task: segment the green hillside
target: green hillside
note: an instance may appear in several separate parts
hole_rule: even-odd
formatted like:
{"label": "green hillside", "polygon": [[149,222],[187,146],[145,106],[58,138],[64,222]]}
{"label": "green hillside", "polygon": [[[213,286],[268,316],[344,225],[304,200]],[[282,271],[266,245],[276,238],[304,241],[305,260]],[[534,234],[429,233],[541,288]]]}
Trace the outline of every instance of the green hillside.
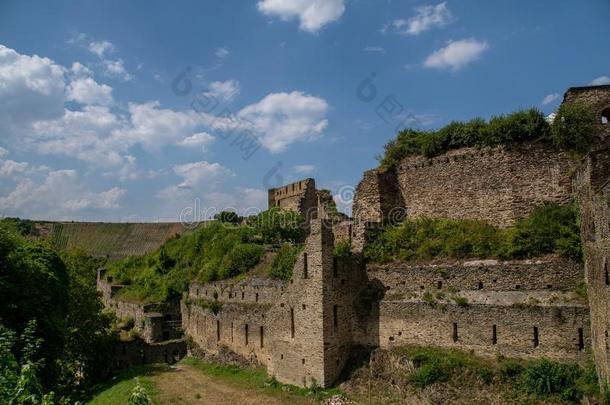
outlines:
{"label": "green hillside", "polygon": [[35,224],[38,235],[44,237],[49,237],[56,248],[60,250],[68,250],[76,248],[83,249],[88,255],[118,259],[135,255],[143,255],[158,248],[166,241],[176,234],[182,235],[193,231],[178,223],[120,223],[74,222],[39,222]]}

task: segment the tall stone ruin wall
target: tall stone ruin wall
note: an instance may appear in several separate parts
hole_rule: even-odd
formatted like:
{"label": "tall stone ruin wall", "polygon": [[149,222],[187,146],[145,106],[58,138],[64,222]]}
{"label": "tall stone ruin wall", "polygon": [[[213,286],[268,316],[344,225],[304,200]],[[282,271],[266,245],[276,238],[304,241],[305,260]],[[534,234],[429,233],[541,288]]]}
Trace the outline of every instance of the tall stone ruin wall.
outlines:
{"label": "tall stone ruin wall", "polygon": [[394,173],[381,173],[377,170],[368,171],[358,186],[353,208],[355,223],[394,221],[401,214],[411,218],[422,217],[483,220],[500,227],[512,225],[517,219],[527,216],[535,207],[548,202],[565,203],[571,198],[571,176],[575,166],[566,153],[562,153],[547,145],[541,144],[526,143],[507,146],[456,149],[431,159],[420,156],[411,156],[402,160]]}
{"label": "tall stone ruin wall", "polygon": [[581,238],[583,245],[589,305],[591,310],[591,330],[593,350],[597,371],[602,387],[610,386],[610,340],[609,336],[610,326],[610,277],[609,273],[610,259],[610,148],[596,152],[589,155],[577,173],[574,179],[574,186],[577,191],[579,201],[581,217]]}

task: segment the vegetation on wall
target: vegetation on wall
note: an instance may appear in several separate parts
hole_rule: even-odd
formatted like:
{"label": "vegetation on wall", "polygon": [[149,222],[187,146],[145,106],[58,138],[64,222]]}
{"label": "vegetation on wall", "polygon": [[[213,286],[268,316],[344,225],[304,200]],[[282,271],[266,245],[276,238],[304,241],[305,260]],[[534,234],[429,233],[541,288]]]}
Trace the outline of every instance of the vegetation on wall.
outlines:
{"label": "vegetation on wall", "polygon": [[111,318],[102,312],[102,306],[95,288],[95,270],[100,263],[100,259],[93,259],[77,252],[59,254],[47,243],[29,240],[23,237],[19,228],[9,221],[1,221],[0,226],[0,297],[6,300],[0,307],[0,403],[59,403],[64,400],[70,402],[85,397],[88,387],[107,375],[109,366],[106,354],[113,339],[110,329]]}
{"label": "vegetation on wall", "polygon": [[479,147],[504,145],[528,141],[549,143],[561,148],[571,149],[581,152],[586,150],[591,141],[592,126],[595,122],[595,118],[587,107],[579,103],[569,104],[565,104],[561,106],[553,123],[549,124],[542,112],[536,109],[522,110],[510,114],[495,116],[487,121],[481,118],[476,118],[466,122],[455,121],[437,130],[426,131],[407,128],[399,132],[396,138],[385,145],[383,155],[379,156],[380,170],[392,170],[405,156],[420,155],[430,158],[444,153],[450,150],[465,147]]}
{"label": "vegetation on wall", "polygon": [[462,385],[467,378],[480,381],[485,384],[495,384],[504,388],[505,396],[511,397],[509,402],[522,403],[532,403],[542,400],[552,400],[561,402],[576,403],[584,396],[596,395],[598,391],[597,378],[593,364],[588,364],[584,369],[575,364],[557,363],[544,358],[532,361],[520,361],[500,358],[496,361],[487,361],[460,351],[421,347],[396,348],[395,351],[406,355],[415,367],[408,381],[416,387],[421,389],[437,383],[446,383],[451,384],[453,380],[459,380]]}
{"label": "vegetation on wall", "polygon": [[126,285],[119,293],[122,299],[140,302],[163,302],[179,298],[192,280],[205,282],[232,278],[246,272],[258,264],[262,259],[265,245],[300,239],[303,233],[301,215],[273,208],[256,216],[248,218],[245,224],[237,225],[227,222],[215,221],[208,223],[191,234],[171,239],[157,250],[147,255],[131,257],[109,265],[107,270],[116,282]]}
{"label": "vegetation on wall", "polygon": [[292,277],[293,269],[298,257],[299,252],[302,251],[300,247],[285,243],[281,247],[274,258],[268,270],[269,277],[285,280],[288,280]]}
{"label": "vegetation on wall", "polygon": [[561,205],[549,204],[537,208],[526,218],[517,221],[515,225],[507,229],[499,229],[483,221],[471,220],[433,219],[426,218],[406,220],[397,225],[389,226],[375,234],[365,244],[364,253],[366,260],[376,262],[429,260],[435,258],[451,258],[455,259],[478,258],[522,259],[535,257],[547,254],[556,254],[579,261],[582,260],[582,253],[576,204]]}

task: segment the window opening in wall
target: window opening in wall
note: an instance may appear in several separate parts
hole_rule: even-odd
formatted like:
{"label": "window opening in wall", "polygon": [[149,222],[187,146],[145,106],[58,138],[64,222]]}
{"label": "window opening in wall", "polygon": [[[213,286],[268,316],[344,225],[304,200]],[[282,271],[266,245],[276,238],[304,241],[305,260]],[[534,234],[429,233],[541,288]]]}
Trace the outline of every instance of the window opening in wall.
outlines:
{"label": "window opening in wall", "polygon": [[520,285],[516,285],[515,288],[516,290],[520,290],[521,288],[521,286]]}
{"label": "window opening in wall", "polygon": [[230,331],[231,341],[233,344],[234,339],[233,332],[233,322],[231,322],[231,329]]}
{"label": "window opening in wall", "polygon": [[304,366],[305,362],[305,360],[303,357],[302,359],[302,363]]}
{"label": "window opening in wall", "polygon": [[495,345],[497,344],[497,327],[496,325],[492,325],[492,344]]}
{"label": "window opening in wall", "polygon": [[336,278],[338,277],[337,258],[335,257],[333,257],[333,277]]}
{"label": "window opening in wall", "polygon": [[308,278],[308,268],[307,253],[303,253],[303,278],[306,279]]}
{"label": "window opening in wall", "polygon": [[539,336],[538,327],[534,326],[533,329],[533,341],[534,347],[538,347],[539,345]]}
{"label": "window opening in wall", "polygon": [[605,332],[605,347],[607,352],[609,349],[609,341],[608,343],[609,334],[607,330]]}
{"label": "window opening in wall", "polygon": [[483,282],[479,281],[478,284],[478,289],[481,290],[483,289]]}
{"label": "window opening in wall", "polygon": [[243,291],[241,294],[241,298],[243,301],[245,297],[245,293]]}
{"label": "window opening in wall", "polygon": [[610,107],[605,109],[604,109],[601,114],[601,124],[603,125],[607,125],[610,121]]}
{"label": "window opening in wall", "polygon": [[249,330],[248,332],[248,324],[245,324],[245,330],[244,328],[245,336],[245,344],[247,347],[248,343],[248,336],[249,338],[248,334]]}
{"label": "window opening in wall", "polygon": [[453,323],[453,334],[452,339],[453,337],[453,342],[457,342],[458,340],[458,328],[457,323]]}
{"label": "window opening in wall", "polygon": [[606,260],[604,264],[605,283],[607,286],[610,285],[610,277],[608,269],[608,264]]}
{"label": "window opening in wall", "polygon": [[258,302],[259,298],[259,294],[257,292],[255,295],[255,302]]}
{"label": "window opening in wall", "polygon": [[584,333],[583,328],[579,328],[578,331],[578,341],[579,351],[583,351],[584,349]]}
{"label": "window opening in wall", "polygon": [[306,304],[302,304],[302,309],[305,310],[306,310]]}
{"label": "window opening in wall", "polygon": [[295,327],[294,312],[294,308],[290,308],[290,313],[291,331],[291,338],[294,338],[295,336]]}
{"label": "window opening in wall", "polygon": [[335,305],[333,307],[333,325],[335,329],[336,330],[338,326],[338,307],[339,306]]}
{"label": "window opening in wall", "polygon": [[442,283],[443,285],[442,281],[437,281],[437,289],[442,289]]}
{"label": "window opening in wall", "polygon": [[264,327],[262,326],[260,326],[260,347],[261,349],[264,348]]}
{"label": "window opening in wall", "polygon": [[216,322],[216,337],[217,341],[220,341],[220,322],[218,319]]}

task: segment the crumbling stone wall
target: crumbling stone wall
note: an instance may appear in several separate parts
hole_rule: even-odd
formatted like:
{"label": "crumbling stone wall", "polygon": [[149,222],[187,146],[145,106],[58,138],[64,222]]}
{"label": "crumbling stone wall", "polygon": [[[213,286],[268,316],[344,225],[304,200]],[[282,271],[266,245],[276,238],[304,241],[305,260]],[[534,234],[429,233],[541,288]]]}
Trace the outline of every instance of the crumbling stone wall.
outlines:
{"label": "crumbling stone wall", "polygon": [[145,342],[150,343],[182,338],[181,321],[181,314],[179,302],[175,302],[158,304],[142,304],[133,302],[123,301],[117,298],[116,295],[124,286],[122,285],[112,284],[112,278],[106,276],[106,269],[99,269],[97,276],[97,289],[101,295],[102,302],[106,308],[111,309],[119,319],[132,319],[134,322],[134,326],[139,332]]}
{"label": "crumbling stone wall", "polygon": [[268,204],[269,208],[276,206],[286,210],[290,210],[301,213],[307,218],[316,218],[318,203],[318,196],[314,179],[309,178],[277,188],[272,188],[268,190]]}
{"label": "crumbling stone wall", "polygon": [[[559,361],[573,361],[583,363],[589,358],[585,349],[590,347],[589,324],[589,312],[586,306],[571,305],[559,306],[517,306],[474,304],[463,306],[452,304],[432,306],[424,302],[382,300],[379,307],[379,322],[372,322],[371,328],[378,328],[378,343],[367,341],[361,343],[385,348],[395,345],[418,345],[451,348],[474,352],[479,355],[495,356],[499,354],[509,357],[524,358],[538,358],[543,356]],[[366,337],[377,335],[377,330],[362,335]]]}
{"label": "crumbling stone wall", "polygon": [[593,348],[597,371],[602,387],[610,386],[610,340],[609,336],[610,326],[610,278],[609,274],[610,258],[610,149],[605,149],[589,154],[574,178],[574,184],[579,200],[581,219],[581,238],[583,245],[588,296],[591,313],[591,332]]}
{"label": "crumbling stone wall", "polygon": [[584,281],[584,272],[582,264],[569,260],[551,256],[544,258],[529,260],[499,261],[495,260],[479,260],[450,263],[417,265],[399,262],[386,264],[372,264],[367,267],[369,277],[380,281],[394,293],[406,293],[413,290],[442,289],[489,291],[529,291],[533,290],[554,291],[575,291]]}
{"label": "crumbling stone wall", "polygon": [[112,373],[138,365],[164,363],[172,364],[178,361],[186,355],[187,349],[185,339],[172,340],[158,343],[149,343],[139,339],[135,339],[131,341],[124,341],[116,342],[112,348],[112,356],[113,360],[112,369]]}

